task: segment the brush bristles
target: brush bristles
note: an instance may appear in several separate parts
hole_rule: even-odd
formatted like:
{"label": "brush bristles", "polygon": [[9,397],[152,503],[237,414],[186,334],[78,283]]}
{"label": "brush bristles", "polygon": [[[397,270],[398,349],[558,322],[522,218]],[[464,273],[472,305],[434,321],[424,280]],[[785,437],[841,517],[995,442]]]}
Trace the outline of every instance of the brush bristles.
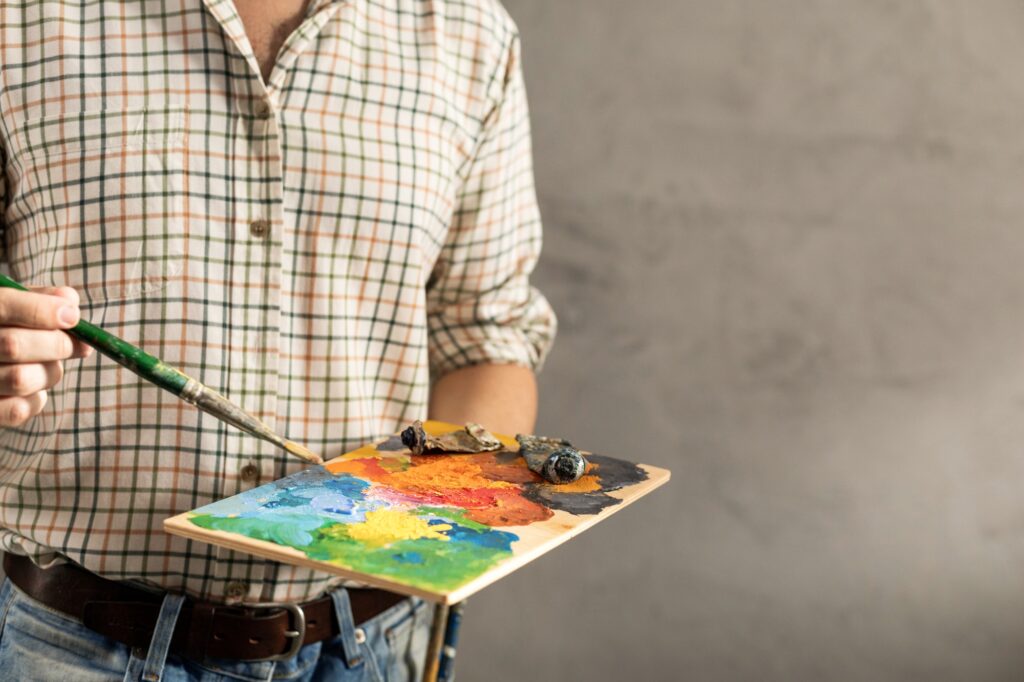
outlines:
{"label": "brush bristles", "polygon": [[318,455],[304,447],[292,441],[285,440],[285,448],[291,453],[314,464],[323,464],[323,459]]}

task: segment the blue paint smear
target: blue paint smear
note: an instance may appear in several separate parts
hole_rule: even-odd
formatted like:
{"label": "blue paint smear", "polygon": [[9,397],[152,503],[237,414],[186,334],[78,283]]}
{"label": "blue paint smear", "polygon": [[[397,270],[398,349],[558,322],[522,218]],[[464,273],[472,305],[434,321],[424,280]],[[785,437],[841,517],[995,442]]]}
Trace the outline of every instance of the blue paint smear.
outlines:
{"label": "blue paint smear", "polygon": [[418,565],[424,563],[424,559],[421,553],[409,551],[407,552],[396,553],[392,555],[395,560],[401,563]]}
{"label": "blue paint smear", "polygon": [[266,514],[274,510],[300,509],[304,508],[330,515],[344,517],[345,521],[352,522],[364,520],[366,511],[379,507],[380,503],[356,504],[365,502],[365,491],[372,485],[368,481],[346,474],[334,475],[322,467],[316,467],[199,508],[195,513],[219,516],[253,517]]}
{"label": "blue paint smear", "polygon": [[307,506],[310,500],[301,497],[286,495],[282,495],[259,506],[265,509],[291,508]]}
{"label": "blue paint smear", "polygon": [[360,500],[365,499],[365,491],[371,486],[370,482],[356,477],[346,473],[342,473],[331,477],[323,482],[323,486],[332,491],[354,500]]}
{"label": "blue paint smear", "polygon": [[336,515],[349,516],[356,510],[356,501],[343,495],[330,492],[317,495],[305,502],[314,510]]}
{"label": "blue paint smear", "polygon": [[441,532],[455,542],[466,542],[474,544],[482,548],[505,551],[511,551],[511,543],[519,539],[516,534],[504,531],[499,531],[494,529],[480,530],[471,529],[453,522],[449,522],[452,526],[451,530]]}

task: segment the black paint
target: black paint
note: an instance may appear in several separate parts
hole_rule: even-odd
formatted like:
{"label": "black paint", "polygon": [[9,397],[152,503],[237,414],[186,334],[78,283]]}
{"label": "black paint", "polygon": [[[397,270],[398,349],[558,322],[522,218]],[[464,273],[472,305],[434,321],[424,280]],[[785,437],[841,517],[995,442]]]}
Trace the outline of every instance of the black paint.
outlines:
{"label": "black paint", "polygon": [[593,515],[622,501],[606,493],[638,483],[648,478],[647,472],[634,463],[598,455],[588,455],[587,460],[596,466],[590,471],[590,475],[596,476],[601,487],[599,491],[585,492],[561,492],[558,486],[544,483],[531,483],[524,486],[524,497],[555,510],[560,510],[576,515]]}
{"label": "black paint", "polygon": [[400,435],[392,435],[385,441],[376,445],[376,449],[379,451],[391,452],[404,450],[407,449]]}

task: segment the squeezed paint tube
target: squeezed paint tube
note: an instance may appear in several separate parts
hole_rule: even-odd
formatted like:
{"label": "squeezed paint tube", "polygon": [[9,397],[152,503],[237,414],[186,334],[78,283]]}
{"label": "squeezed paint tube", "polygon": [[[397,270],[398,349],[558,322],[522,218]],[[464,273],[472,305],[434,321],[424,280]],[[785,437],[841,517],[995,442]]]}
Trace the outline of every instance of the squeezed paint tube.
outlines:
{"label": "squeezed paint tube", "polygon": [[467,423],[464,429],[451,432],[435,437],[427,434],[421,421],[418,420],[401,432],[401,439],[404,445],[414,454],[441,454],[445,453],[466,454],[495,451],[502,448],[502,443],[482,426],[474,423]]}
{"label": "squeezed paint tube", "polygon": [[579,479],[585,472],[586,462],[581,453],[566,440],[529,435],[517,434],[516,439],[520,446],[520,453],[526,461],[528,468],[541,476],[550,483],[557,484],[571,483]]}

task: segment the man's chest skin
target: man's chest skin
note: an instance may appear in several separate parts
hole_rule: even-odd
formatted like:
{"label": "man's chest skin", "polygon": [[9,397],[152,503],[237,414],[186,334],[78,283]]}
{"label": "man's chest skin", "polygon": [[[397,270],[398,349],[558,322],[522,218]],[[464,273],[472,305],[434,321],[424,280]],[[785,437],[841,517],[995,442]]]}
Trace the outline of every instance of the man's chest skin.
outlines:
{"label": "man's chest skin", "polygon": [[234,0],[236,10],[244,26],[249,41],[260,67],[264,81],[269,80],[277,54],[285,40],[301,24],[306,10],[307,0]]}

